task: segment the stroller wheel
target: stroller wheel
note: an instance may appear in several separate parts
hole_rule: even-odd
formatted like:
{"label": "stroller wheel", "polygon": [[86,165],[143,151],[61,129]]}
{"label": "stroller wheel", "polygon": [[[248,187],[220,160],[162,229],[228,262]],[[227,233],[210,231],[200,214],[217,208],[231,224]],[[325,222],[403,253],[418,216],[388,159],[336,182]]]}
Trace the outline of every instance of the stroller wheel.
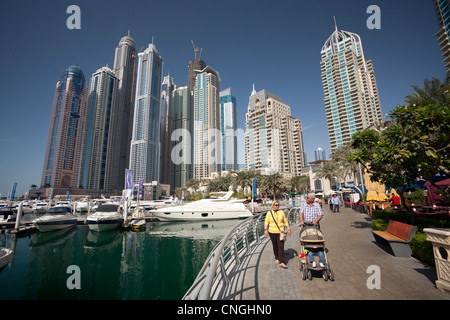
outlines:
{"label": "stroller wheel", "polygon": [[302,266],[301,268],[302,274],[302,280],[306,280],[307,275],[307,271],[305,267]]}
{"label": "stroller wheel", "polygon": [[329,270],[330,274],[330,280],[333,281],[334,281],[335,277],[334,279],[334,273],[331,269]]}
{"label": "stroller wheel", "polygon": [[312,275],[311,270],[308,270],[307,272],[307,276],[309,280],[312,280]]}
{"label": "stroller wheel", "polygon": [[328,279],[328,274],[326,270],[325,269],[322,273],[324,281],[327,281]]}

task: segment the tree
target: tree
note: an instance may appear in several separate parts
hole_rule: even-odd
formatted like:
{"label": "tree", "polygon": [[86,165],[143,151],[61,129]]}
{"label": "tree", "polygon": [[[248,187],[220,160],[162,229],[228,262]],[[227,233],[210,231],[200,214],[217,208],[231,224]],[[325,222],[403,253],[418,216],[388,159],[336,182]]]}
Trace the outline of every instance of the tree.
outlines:
{"label": "tree", "polygon": [[274,199],[275,199],[276,195],[282,193],[286,192],[288,189],[286,182],[284,180],[282,175],[278,172],[275,173],[270,175],[262,175],[261,177],[260,190],[264,193],[268,194],[272,194]]}
{"label": "tree", "polygon": [[450,111],[449,104],[441,104],[434,102],[420,102],[416,105],[398,106],[389,114],[393,121],[382,131],[368,130],[356,133],[352,139],[352,146],[355,150],[352,154],[352,159],[361,163],[372,176],[373,181],[382,181],[389,188],[397,188],[403,204],[407,209],[403,192],[407,185],[414,183],[419,177],[428,180],[437,173],[449,174],[449,166],[450,138],[448,134],[450,130]]}
{"label": "tree", "polygon": [[323,162],[321,166],[315,174],[316,179],[317,178],[324,178],[329,180],[331,186],[331,179],[336,176],[337,176],[338,166],[336,163],[331,161],[326,161],[328,162]]}
{"label": "tree", "polygon": [[448,73],[445,82],[443,82],[436,78],[429,79],[425,79],[422,87],[412,85],[414,92],[409,94],[405,97],[405,102],[410,105],[418,104],[426,101],[439,104],[444,104],[449,103],[449,98],[445,94],[440,92],[444,86],[449,84],[450,79]]}
{"label": "tree", "polygon": [[305,195],[310,188],[310,180],[309,176],[294,176],[289,180],[288,185],[292,191],[296,192],[300,192]]}

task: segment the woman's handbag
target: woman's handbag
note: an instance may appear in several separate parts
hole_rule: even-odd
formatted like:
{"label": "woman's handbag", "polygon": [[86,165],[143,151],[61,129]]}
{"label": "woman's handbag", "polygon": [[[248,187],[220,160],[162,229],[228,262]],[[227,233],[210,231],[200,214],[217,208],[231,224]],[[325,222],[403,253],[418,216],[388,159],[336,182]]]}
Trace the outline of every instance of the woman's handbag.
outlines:
{"label": "woman's handbag", "polygon": [[281,230],[277,223],[277,222],[274,217],[273,214],[273,210],[271,210],[271,214],[273,219],[277,226],[280,231],[280,241],[286,241],[287,237],[287,231]]}

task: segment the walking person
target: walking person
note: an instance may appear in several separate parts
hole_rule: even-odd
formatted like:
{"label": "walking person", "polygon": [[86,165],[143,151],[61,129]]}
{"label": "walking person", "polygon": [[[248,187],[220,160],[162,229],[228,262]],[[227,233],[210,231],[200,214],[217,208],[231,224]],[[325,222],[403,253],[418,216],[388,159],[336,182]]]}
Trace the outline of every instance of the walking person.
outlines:
{"label": "walking person", "polygon": [[287,228],[289,237],[291,234],[291,230],[289,226],[285,215],[283,211],[279,209],[279,205],[278,201],[272,201],[272,210],[268,211],[265,219],[264,228],[264,235],[266,238],[269,234],[272,244],[275,258],[275,263],[286,269],[287,267],[285,264],[285,256],[284,245],[285,241],[281,241],[280,236],[281,231],[285,231],[285,227]]}
{"label": "walking person", "polygon": [[322,209],[318,203],[314,201],[316,195],[312,194],[308,194],[306,198],[306,202],[302,203],[300,209],[299,217],[300,221],[300,226],[306,225],[307,226],[316,226],[320,229],[319,221],[323,218],[323,213]]}
{"label": "walking person", "polygon": [[332,199],[333,207],[333,212],[339,212],[340,199],[339,198],[336,194],[334,194]]}

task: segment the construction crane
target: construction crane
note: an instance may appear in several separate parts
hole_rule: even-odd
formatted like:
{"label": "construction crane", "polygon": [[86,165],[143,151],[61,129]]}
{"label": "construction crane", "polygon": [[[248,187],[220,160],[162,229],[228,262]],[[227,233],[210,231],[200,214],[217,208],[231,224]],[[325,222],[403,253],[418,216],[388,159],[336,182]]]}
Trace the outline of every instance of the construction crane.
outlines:
{"label": "construction crane", "polygon": [[[194,50],[195,56],[194,54],[195,60],[197,60],[197,57],[198,47],[195,47],[193,40],[191,40],[192,45]],[[202,48],[200,50],[199,59],[201,58]]]}

